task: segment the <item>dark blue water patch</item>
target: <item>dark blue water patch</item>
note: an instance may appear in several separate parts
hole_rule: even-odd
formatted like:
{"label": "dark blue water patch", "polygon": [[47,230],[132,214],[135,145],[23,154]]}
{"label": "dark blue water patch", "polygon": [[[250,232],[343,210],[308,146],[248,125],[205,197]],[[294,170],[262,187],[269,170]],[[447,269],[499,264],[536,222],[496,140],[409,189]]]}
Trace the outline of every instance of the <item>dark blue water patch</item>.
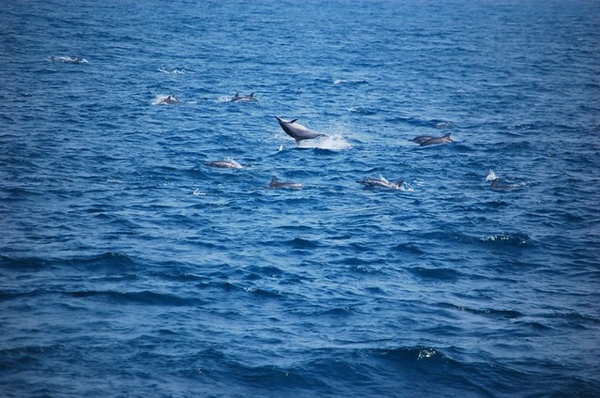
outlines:
{"label": "dark blue water patch", "polygon": [[51,266],[51,262],[47,259],[41,258],[28,258],[24,257],[20,258],[14,258],[2,255],[4,256],[0,256],[0,265],[2,268],[18,270],[30,272],[30,271],[41,270]]}
{"label": "dark blue water patch", "polygon": [[182,297],[170,294],[158,293],[150,291],[123,292],[113,291],[90,291],[83,291],[63,292],[65,296],[84,299],[93,299],[111,303],[124,305],[131,304],[137,305],[139,304],[151,306],[192,306],[201,305],[206,302],[197,298],[186,297]]}

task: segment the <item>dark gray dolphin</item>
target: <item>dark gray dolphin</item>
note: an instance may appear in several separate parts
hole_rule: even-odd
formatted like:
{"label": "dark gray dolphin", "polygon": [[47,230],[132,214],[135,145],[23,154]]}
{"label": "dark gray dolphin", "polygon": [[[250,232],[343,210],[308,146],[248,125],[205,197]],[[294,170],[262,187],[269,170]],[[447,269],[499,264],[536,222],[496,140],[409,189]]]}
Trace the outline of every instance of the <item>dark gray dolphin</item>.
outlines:
{"label": "dark gray dolphin", "polygon": [[311,139],[322,137],[326,137],[327,135],[311,130],[300,124],[296,123],[297,118],[290,121],[286,121],[276,116],[275,116],[284,132],[296,140],[296,143],[299,145],[301,141]]}
{"label": "dark gray dolphin", "polygon": [[454,142],[451,137],[450,138],[451,133],[448,133],[441,137],[427,136],[426,135],[418,136],[410,140],[417,143],[421,146],[425,146],[437,144],[443,144],[451,142]]}
{"label": "dark gray dolphin", "polygon": [[271,181],[269,185],[270,188],[302,188],[303,184],[296,182],[281,182],[276,178],[278,177],[274,176]]}
{"label": "dark gray dolphin", "polygon": [[239,93],[236,93],[234,97],[229,101],[232,102],[243,102],[256,101],[256,98],[254,97],[254,93],[252,93],[246,96],[240,96]]}
{"label": "dark gray dolphin", "polygon": [[401,190],[404,180],[389,181],[383,177],[375,178],[369,178],[371,177],[356,181],[362,184],[366,187],[371,188],[378,187],[382,187]]}
{"label": "dark gray dolphin", "polygon": [[233,159],[229,159],[227,160],[222,160],[212,161],[206,164],[211,167],[221,168],[225,168],[240,169],[244,167]]}
{"label": "dark gray dolphin", "polygon": [[168,95],[162,102],[165,104],[181,104],[182,102],[182,101],[178,99],[173,95]]}
{"label": "dark gray dolphin", "polygon": [[515,186],[507,185],[500,185],[498,181],[500,180],[498,179],[493,179],[492,182],[491,187],[494,189],[506,190],[510,190],[516,188]]}
{"label": "dark gray dolphin", "polygon": [[510,190],[516,188],[516,186],[510,185],[500,185],[499,183],[499,179],[496,175],[493,170],[489,170],[488,174],[486,178],[486,181],[492,181],[491,186],[493,189],[504,190]]}

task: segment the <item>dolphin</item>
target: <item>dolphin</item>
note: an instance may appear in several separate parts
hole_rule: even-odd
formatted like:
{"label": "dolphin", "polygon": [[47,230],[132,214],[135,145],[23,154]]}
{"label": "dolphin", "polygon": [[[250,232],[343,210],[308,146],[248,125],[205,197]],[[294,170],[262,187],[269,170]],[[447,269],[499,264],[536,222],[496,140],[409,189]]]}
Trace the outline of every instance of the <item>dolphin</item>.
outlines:
{"label": "dolphin", "polygon": [[423,135],[422,136],[418,136],[412,139],[409,139],[409,141],[412,141],[417,143],[420,144],[436,137],[433,136],[429,136]]}
{"label": "dolphin", "polygon": [[271,181],[269,185],[270,188],[302,188],[303,184],[295,182],[281,182],[276,178],[278,177],[274,176]]}
{"label": "dolphin", "polygon": [[256,101],[256,98],[254,97],[254,93],[252,93],[247,96],[240,96],[239,93],[236,93],[234,97],[229,101],[232,102],[241,102]]}
{"label": "dolphin", "polygon": [[496,179],[493,179],[492,182],[491,186],[493,189],[508,190],[516,188],[515,186],[507,185],[499,185],[498,181],[500,180]]}
{"label": "dolphin", "polygon": [[379,187],[384,187],[388,188],[401,190],[404,180],[398,180],[393,182],[389,181],[383,177],[375,178],[369,178],[371,177],[356,181],[362,184],[366,187],[370,188]]}
{"label": "dolphin", "polygon": [[299,145],[301,141],[311,139],[322,137],[326,137],[327,135],[311,130],[300,124],[296,123],[297,118],[290,121],[286,121],[276,116],[275,116],[284,132],[296,140],[296,143]]}
{"label": "dolphin", "polygon": [[207,163],[207,165],[211,167],[222,168],[240,169],[244,167],[241,164],[230,158],[231,159],[225,160],[218,160]]}
{"label": "dolphin", "polygon": [[409,140],[417,143],[421,146],[425,146],[437,144],[443,144],[451,142],[454,142],[451,137],[450,138],[451,133],[448,133],[441,137],[427,136],[426,135],[418,136],[414,138]]}
{"label": "dolphin", "polygon": [[486,177],[486,181],[492,181],[491,186],[493,189],[508,190],[516,188],[515,186],[509,185],[500,185],[499,183],[499,179],[493,170],[489,170],[488,174]]}
{"label": "dolphin", "polygon": [[182,102],[182,101],[178,99],[173,95],[168,95],[162,102],[162,103],[167,104],[181,104]]}

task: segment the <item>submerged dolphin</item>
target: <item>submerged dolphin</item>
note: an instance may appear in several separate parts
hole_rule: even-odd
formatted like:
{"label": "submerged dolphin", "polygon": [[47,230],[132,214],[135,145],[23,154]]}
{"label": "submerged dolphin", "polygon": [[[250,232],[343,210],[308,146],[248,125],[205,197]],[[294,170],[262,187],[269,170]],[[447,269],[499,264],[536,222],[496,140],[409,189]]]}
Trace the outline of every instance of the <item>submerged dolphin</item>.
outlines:
{"label": "submerged dolphin", "polygon": [[297,118],[290,121],[286,121],[276,116],[275,116],[284,132],[296,140],[296,143],[299,145],[301,141],[311,139],[322,137],[326,137],[327,135],[311,130],[300,124],[296,123]]}
{"label": "submerged dolphin", "polygon": [[377,187],[384,187],[388,188],[401,190],[404,180],[389,181],[383,177],[377,178],[367,178],[356,181],[362,184],[366,187],[370,188]]}
{"label": "submerged dolphin", "polygon": [[55,62],[74,63],[89,63],[87,59],[78,57],[76,56],[52,56],[50,59],[51,62]]}
{"label": "submerged dolphin", "polygon": [[274,176],[271,181],[269,185],[270,188],[302,188],[303,184],[295,182],[281,182],[276,178],[278,177]]}
{"label": "submerged dolphin", "polygon": [[229,101],[232,102],[237,102],[252,101],[256,101],[256,98],[254,97],[254,93],[252,93],[247,96],[240,96],[239,93],[236,93],[234,97]]}
{"label": "submerged dolphin", "polygon": [[425,146],[437,144],[443,144],[451,142],[454,142],[451,137],[450,138],[451,133],[448,133],[441,137],[427,136],[426,135],[418,136],[408,141],[412,141],[417,143],[421,146]]}
{"label": "submerged dolphin", "polygon": [[239,163],[232,159],[227,159],[229,160],[222,160],[212,161],[207,164],[207,165],[211,167],[221,168],[225,168],[240,169],[244,167]]}

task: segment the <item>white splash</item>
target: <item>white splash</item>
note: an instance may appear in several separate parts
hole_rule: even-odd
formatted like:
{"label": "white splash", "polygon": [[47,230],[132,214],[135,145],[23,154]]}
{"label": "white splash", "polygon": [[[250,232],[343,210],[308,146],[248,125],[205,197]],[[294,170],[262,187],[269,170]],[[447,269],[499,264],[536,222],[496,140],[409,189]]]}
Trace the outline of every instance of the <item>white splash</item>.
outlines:
{"label": "white splash", "polygon": [[352,144],[346,140],[342,135],[338,134],[334,135],[328,136],[312,140],[305,140],[301,142],[298,146],[304,148],[314,148],[332,150],[343,150],[351,148]]}
{"label": "white splash", "polygon": [[495,174],[493,170],[490,169],[486,178],[486,181],[493,181],[498,179],[497,175]]}
{"label": "white splash", "polygon": [[362,84],[367,83],[367,81],[363,79],[335,79],[333,83],[334,85],[347,84]]}
{"label": "white splash", "polygon": [[51,62],[76,63],[87,64],[90,62],[87,59],[73,56],[52,56],[49,60]]}
{"label": "white splash", "polygon": [[183,69],[176,69],[170,70],[163,68],[159,68],[158,71],[162,73],[169,74],[175,74],[173,75],[182,74],[189,73],[189,72]]}

